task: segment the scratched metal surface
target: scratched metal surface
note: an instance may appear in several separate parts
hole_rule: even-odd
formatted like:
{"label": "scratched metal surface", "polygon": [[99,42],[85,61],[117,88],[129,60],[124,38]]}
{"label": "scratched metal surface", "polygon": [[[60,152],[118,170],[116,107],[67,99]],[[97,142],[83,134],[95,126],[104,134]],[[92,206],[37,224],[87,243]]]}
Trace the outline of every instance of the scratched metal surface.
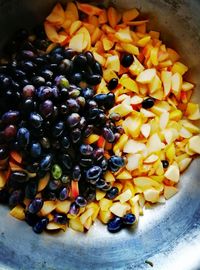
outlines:
{"label": "scratched metal surface", "polygon": [[[133,269],[140,270],[148,269],[161,270],[200,270],[200,264],[200,159],[194,161],[187,172],[181,177],[180,192],[165,204],[157,206],[152,210],[146,210],[144,216],[140,218],[139,226],[131,231],[123,231],[114,235],[109,234],[104,226],[96,223],[87,234],[82,234],[71,231],[54,235],[47,234],[35,235],[26,224],[9,217],[7,208],[0,206],[0,270],[25,270],[29,269],[36,270],[42,269],[47,270],[73,270],[77,269],[94,270],[129,270]],[[199,61],[200,49],[200,1],[181,0],[177,1],[169,0],[131,0],[116,1],[112,3],[121,7],[138,7],[142,12],[147,13],[150,19],[152,29],[162,31],[162,38],[180,51],[184,59],[191,68],[191,80],[197,84],[194,100],[200,101],[200,65]],[[11,33],[18,28],[24,26],[30,27],[43,18],[50,10],[55,1],[47,0],[43,1],[19,0],[0,0],[0,44],[2,44]],[[153,268],[144,261],[149,260],[154,264]]]}

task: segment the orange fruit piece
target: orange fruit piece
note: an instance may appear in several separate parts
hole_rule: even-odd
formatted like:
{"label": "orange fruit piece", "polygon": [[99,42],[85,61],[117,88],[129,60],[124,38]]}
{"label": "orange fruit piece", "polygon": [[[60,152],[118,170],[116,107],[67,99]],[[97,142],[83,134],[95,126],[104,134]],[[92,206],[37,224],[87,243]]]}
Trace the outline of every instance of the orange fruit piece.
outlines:
{"label": "orange fruit piece", "polygon": [[76,2],[78,9],[86,14],[91,16],[93,15],[97,15],[97,16],[101,14],[102,11],[103,10],[95,6],[89,4]]}
{"label": "orange fruit piece", "polygon": [[62,25],[65,19],[65,13],[60,3],[57,3],[50,14],[47,16],[46,20],[52,24],[57,25],[55,26],[59,26]]}
{"label": "orange fruit piece", "polygon": [[59,38],[58,35],[57,31],[56,30],[55,26],[54,26],[48,22],[46,20],[44,24],[45,32],[49,40],[53,42],[57,43]]}
{"label": "orange fruit piece", "polygon": [[115,8],[113,7],[109,7],[107,13],[108,21],[109,23],[112,28],[115,28],[118,22],[119,16],[118,18],[118,14]]}

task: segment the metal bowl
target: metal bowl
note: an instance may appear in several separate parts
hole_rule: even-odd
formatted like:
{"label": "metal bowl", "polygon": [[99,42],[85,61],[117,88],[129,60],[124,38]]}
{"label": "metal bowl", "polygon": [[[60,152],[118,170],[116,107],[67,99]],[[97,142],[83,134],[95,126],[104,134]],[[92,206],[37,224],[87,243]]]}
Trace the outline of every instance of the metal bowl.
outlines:
{"label": "metal bowl", "polygon": [[[141,217],[137,228],[112,235],[107,232],[106,227],[96,222],[92,229],[86,234],[82,234],[69,230],[65,233],[60,233],[56,235],[52,235],[45,233],[41,235],[35,235],[27,225],[12,218],[8,214],[8,208],[0,206],[0,269],[65,270],[80,269],[124,269],[152,269],[146,260],[153,262],[153,270],[195,270],[200,269],[200,174],[200,159],[196,159],[185,173],[181,176],[180,192],[164,205],[159,205],[150,210],[145,210],[144,217]],[[200,2],[196,0],[187,1],[183,0],[137,0],[133,1],[125,0],[114,0],[113,4],[123,8],[137,7],[144,13],[148,14],[151,29],[161,31],[163,39],[180,52],[184,60],[191,68],[189,77],[196,85],[196,90],[193,99],[200,102],[200,94],[199,90],[200,84],[200,66],[199,62],[200,48]],[[21,0],[0,0],[0,46],[18,27],[31,27],[37,22],[44,19],[56,1],[52,0],[41,1]]]}

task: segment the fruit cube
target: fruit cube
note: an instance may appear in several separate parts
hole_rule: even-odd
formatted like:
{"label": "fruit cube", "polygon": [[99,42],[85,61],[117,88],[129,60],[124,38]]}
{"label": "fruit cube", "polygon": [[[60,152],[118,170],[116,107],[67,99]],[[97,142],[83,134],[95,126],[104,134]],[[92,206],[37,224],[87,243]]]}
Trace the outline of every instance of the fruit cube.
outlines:
{"label": "fruit cube", "polygon": [[188,71],[188,67],[182,63],[180,62],[175,62],[173,66],[171,71],[172,71],[173,74],[178,73],[182,76],[183,75]]}
{"label": "fruit cube", "polygon": [[189,139],[188,145],[189,149],[195,153],[200,154],[200,135],[196,135]]}
{"label": "fruit cube", "polygon": [[141,154],[129,154],[125,157],[127,157],[127,162],[126,166],[127,170],[132,171],[139,168],[139,163],[142,156]]}
{"label": "fruit cube", "polygon": [[15,206],[10,212],[10,215],[20,220],[24,220],[25,218],[25,212],[23,207],[19,205]]}
{"label": "fruit cube", "polygon": [[154,203],[158,202],[159,198],[159,191],[155,190],[157,189],[150,188],[144,191],[144,196],[145,200],[149,202]]}
{"label": "fruit cube", "polygon": [[180,173],[179,169],[177,165],[170,165],[166,171],[164,175],[166,178],[176,183],[179,182],[180,177]]}
{"label": "fruit cube", "polygon": [[167,198],[167,200],[171,198],[173,196],[178,192],[178,189],[176,187],[172,186],[165,186],[164,189],[164,196],[166,200]]}
{"label": "fruit cube", "polygon": [[123,203],[123,204],[119,202],[115,202],[110,208],[110,210],[113,214],[117,216],[122,217],[130,210],[130,205],[127,203]]}
{"label": "fruit cube", "polygon": [[143,71],[137,76],[136,81],[142,84],[144,84],[151,83],[154,78],[156,74],[156,69],[152,68],[153,69],[147,69]]}

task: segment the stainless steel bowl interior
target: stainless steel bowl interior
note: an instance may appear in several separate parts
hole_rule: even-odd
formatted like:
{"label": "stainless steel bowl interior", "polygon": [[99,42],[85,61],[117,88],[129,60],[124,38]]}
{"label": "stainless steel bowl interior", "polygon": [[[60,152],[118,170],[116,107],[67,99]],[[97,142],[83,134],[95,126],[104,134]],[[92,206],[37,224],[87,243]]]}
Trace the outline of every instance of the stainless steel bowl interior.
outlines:
{"label": "stainless steel bowl interior", "polygon": [[[151,210],[146,210],[144,217],[141,217],[138,227],[130,231],[123,231],[114,235],[109,234],[104,226],[97,222],[87,234],[82,234],[69,230],[65,233],[60,233],[56,235],[45,234],[35,235],[27,225],[10,217],[7,208],[0,206],[0,269],[64,270],[89,269],[124,269],[151,269],[150,265],[144,262],[148,260],[152,262],[154,270],[195,270],[200,269],[200,184],[200,173],[199,169],[200,159],[196,159],[187,171],[182,175],[179,193],[165,204],[156,206]],[[162,39],[180,52],[184,60],[191,68],[188,78],[197,85],[193,99],[200,102],[200,66],[199,62],[200,48],[200,2],[196,0],[189,1],[183,0],[136,0],[132,1],[126,0],[112,0],[114,5],[125,8],[138,7],[142,12],[147,14],[150,20],[149,29],[161,31]],[[31,27],[44,19],[56,1],[52,0],[41,1],[13,0],[0,0],[0,46],[17,29],[21,27]]]}

